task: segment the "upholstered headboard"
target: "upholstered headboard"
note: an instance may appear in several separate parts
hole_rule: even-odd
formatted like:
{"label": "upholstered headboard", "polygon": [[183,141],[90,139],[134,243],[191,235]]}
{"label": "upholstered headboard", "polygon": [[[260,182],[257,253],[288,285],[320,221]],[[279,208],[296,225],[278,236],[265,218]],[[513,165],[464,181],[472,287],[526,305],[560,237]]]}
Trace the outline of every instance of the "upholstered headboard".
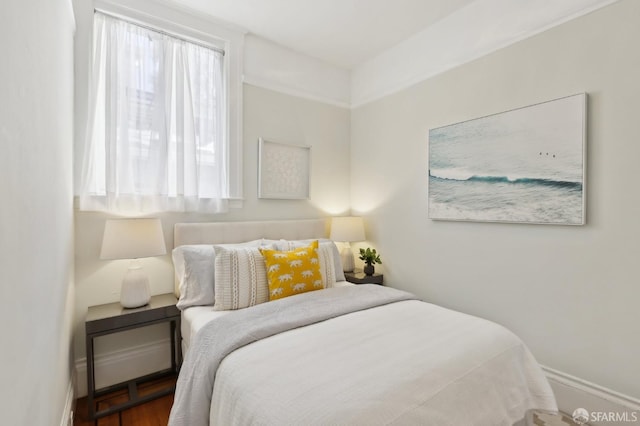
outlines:
{"label": "upholstered headboard", "polygon": [[[218,244],[239,243],[263,238],[268,239],[284,239],[291,240],[315,238],[326,238],[329,234],[329,226],[330,222],[328,218],[320,219],[288,220],[266,221],[229,222],[185,223],[175,223],[174,228],[174,247],[193,244]],[[175,291],[177,296],[179,293],[178,284],[176,280]]]}

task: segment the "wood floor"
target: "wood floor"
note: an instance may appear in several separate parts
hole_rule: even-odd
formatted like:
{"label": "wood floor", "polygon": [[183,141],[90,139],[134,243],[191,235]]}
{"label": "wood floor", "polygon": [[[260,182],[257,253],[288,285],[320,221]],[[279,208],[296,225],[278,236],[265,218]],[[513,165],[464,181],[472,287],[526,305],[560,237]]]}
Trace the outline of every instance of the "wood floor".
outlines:
{"label": "wood floor", "polygon": [[[74,415],[74,426],[166,426],[168,421],[169,415],[173,402],[173,394],[171,394],[121,412],[120,415],[116,414],[101,418],[95,423],[88,419],[87,397],[78,399]],[[101,397],[98,403],[98,409],[104,409],[111,405],[123,402],[128,399],[127,391],[124,390]],[[170,378],[148,383],[139,387],[139,392],[142,396],[145,392],[152,392],[157,389],[163,388],[175,383],[175,378]]]}

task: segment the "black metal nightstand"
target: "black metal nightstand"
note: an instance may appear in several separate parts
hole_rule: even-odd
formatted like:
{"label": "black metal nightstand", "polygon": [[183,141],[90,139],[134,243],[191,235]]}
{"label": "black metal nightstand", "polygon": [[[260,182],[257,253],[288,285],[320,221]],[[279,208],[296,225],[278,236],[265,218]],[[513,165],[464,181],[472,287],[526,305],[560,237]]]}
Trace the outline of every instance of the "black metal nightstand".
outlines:
{"label": "black metal nightstand", "polygon": [[[180,312],[176,306],[176,297],[172,294],[164,294],[151,297],[150,303],[140,308],[128,309],[124,308],[118,303],[113,303],[89,307],[85,323],[86,337],[88,398],[89,418],[93,420],[107,416],[174,392],[176,386],[171,386],[143,396],[138,395],[137,386],[142,383],[172,375],[177,375],[182,361],[181,338],[181,319]],[[94,339],[100,336],[155,324],[164,322],[170,322],[171,346],[171,368],[97,390],[95,388]],[[122,389],[129,389],[129,400],[103,410],[96,411],[96,404],[95,399],[101,396]]]}
{"label": "black metal nightstand", "polygon": [[383,285],[383,274],[374,273],[373,275],[367,275],[362,271],[357,270],[352,272],[344,272],[345,278],[347,281],[356,284],[376,284]]}

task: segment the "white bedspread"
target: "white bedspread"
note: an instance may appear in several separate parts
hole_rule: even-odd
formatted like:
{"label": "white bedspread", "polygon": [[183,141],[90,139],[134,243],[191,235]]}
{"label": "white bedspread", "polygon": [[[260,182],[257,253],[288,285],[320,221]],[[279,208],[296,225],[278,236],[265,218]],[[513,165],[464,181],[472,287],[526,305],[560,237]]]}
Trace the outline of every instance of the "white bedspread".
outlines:
{"label": "white bedspread", "polygon": [[556,410],[552,392],[536,361],[521,341],[509,331],[496,324],[419,301],[411,300],[398,302],[356,312],[281,333],[240,348],[226,357],[216,371],[210,408],[210,425],[359,425],[511,425],[523,417],[528,408]]}

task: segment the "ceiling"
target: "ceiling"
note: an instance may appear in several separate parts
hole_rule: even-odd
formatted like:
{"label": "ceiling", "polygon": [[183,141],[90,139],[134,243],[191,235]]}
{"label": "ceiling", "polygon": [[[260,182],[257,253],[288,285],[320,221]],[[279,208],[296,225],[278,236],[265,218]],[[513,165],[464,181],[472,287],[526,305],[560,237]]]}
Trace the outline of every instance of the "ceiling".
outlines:
{"label": "ceiling", "polygon": [[474,1],[472,0],[169,0],[175,4],[204,13],[244,28],[251,33],[301,53],[314,57],[343,68],[350,69],[406,39],[455,11]]}

